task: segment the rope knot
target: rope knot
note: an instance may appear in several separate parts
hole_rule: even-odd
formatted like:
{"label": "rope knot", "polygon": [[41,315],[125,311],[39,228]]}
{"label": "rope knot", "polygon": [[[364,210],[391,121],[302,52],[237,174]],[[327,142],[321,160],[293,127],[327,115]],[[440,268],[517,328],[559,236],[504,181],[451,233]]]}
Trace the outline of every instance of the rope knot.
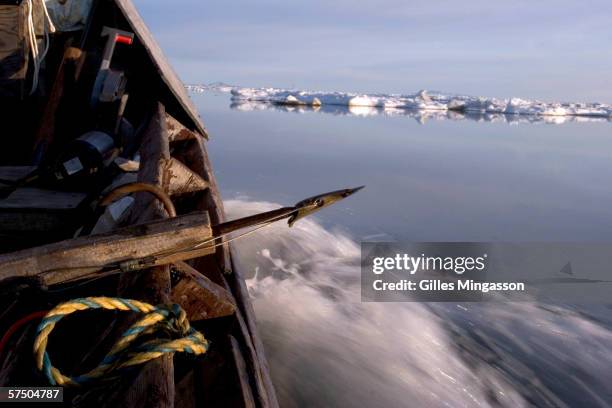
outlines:
{"label": "rope knot", "polygon": [[177,304],[158,305],[159,310],[166,310],[168,313],[168,318],[167,322],[170,330],[175,333],[181,336],[185,336],[189,334],[192,330],[185,311]]}
{"label": "rope knot", "polygon": [[[47,313],[38,327],[34,347],[36,366],[47,378],[51,385],[70,386],[77,386],[102,378],[111,378],[111,373],[130,368],[160,357],[165,354],[172,354],[179,352],[201,355],[207,351],[209,344],[203,334],[194,329],[190,325],[185,311],[177,304],[155,306],[136,300],[102,297],[86,297],[72,300],[59,305]],[[50,333],[61,319],[70,314],[89,309],[101,309],[138,312],[145,315],[126,330],[97,367],[85,374],[75,377],[66,376],[53,366],[46,350]],[[137,341],[141,336],[156,335],[156,339],[142,343]],[[169,331],[174,338],[168,339],[161,335],[160,329]]]}

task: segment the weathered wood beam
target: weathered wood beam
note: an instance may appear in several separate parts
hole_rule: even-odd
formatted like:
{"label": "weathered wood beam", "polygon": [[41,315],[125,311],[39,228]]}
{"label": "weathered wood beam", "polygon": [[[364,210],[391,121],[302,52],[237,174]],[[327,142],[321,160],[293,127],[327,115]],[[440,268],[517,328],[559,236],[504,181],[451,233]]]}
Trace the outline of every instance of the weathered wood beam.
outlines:
{"label": "weathered wood beam", "polygon": [[[170,143],[174,142],[186,140],[193,139],[200,137],[199,133],[197,133],[183,126],[180,122],[170,115],[166,113],[166,124],[168,131],[168,136]],[[209,136],[204,135],[205,139]]]}
{"label": "weathered wood beam", "polygon": [[179,276],[179,280],[172,288],[170,298],[172,302],[177,303],[187,312],[188,319],[193,322],[194,321],[232,315],[236,311],[235,302],[232,295],[224,288],[214,283],[208,278],[184,262],[177,262],[173,264]]}
{"label": "weathered wood beam", "polygon": [[[170,154],[165,121],[165,108],[159,103],[143,135],[140,151],[140,164],[137,181],[156,185],[167,191],[169,182],[164,176],[166,165],[166,161],[170,160]],[[153,214],[155,207],[162,209],[160,203],[156,200],[148,193],[134,193],[135,202],[131,212],[131,222],[135,222],[160,218],[161,214]]]}
{"label": "weathered wood beam", "polygon": [[177,195],[204,190],[210,185],[201,177],[175,158],[170,158],[166,163],[165,171],[167,172],[168,182],[168,193],[171,195]]}
{"label": "weathered wood beam", "polygon": [[[274,408],[279,407],[275,390],[270,375],[270,370],[263,344],[259,336],[256,324],[255,315],[246,284],[239,268],[233,262],[233,273],[227,277],[237,299],[239,308],[243,313],[247,332],[251,335],[250,341],[252,342],[253,349],[249,357],[256,359],[257,362],[253,368],[258,370],[268,398],[269,407]],[[233,247],[229,247],[233,257],[236,256]],[[246,330],[243,326],[242,330]]]}
{"label": "weathered wood beam", "polygon": [[[82,237],[2,255],[0,255],[0,280],[15,277],[30,277],[42,274],[42,282],[49,285],[77,278],[86,274],[99,271],[103,265],[114,264],[128,260],[148,257],[157,254],[192,246],[211,236],[210,221],[206,212],[198,212],[170,219],[151,222],[123,228],[110,233]],[[181,260],[190,255],[172,254],[165,256],[159,264]]]}
{"label": "weathered wood beam", "polygon": [[233,358],[234,359],[235,367],[237,373],[239,386],[242,392],[242,401],[245,408],[256,408],[255,401],[251,389],[247,367],[238,342],[234,337],[230,335],[228,337]]}
{"label": "weathered wood beam", "polygon": [[[231,260],[229,245],[224,245],[217,248],[217,263],[227,274],[219,278],[231,287],[237,303],[236,317],[239,323],[239,342],[245,346],[243,353],[247,368],[253,380],[253,390],[256,394],[255,398],[261,407],[278,408],[278,403],[271,379],[268,365],[263,346],[256,329],[254,313],[243,277],[233,266]],[[198,205],[198,209],[207,209],[214,225],[224,222],[225,215],[219,191],[204,141],[200,137],[183,141],[180,149],[176,147],[174,156],[193,170],[208,182],[209,186]],[[199,270],[206,271],[210,270],[208,258],[202,258],[194,262],[194,267]]]}
{"label": "weathered wood beam", "polygon": [[[224,222],[224,214],[223,205],[218,188],[207,153],[204,140],[200,138],[184,141],[180,149],[175,150],[174,157],[180,161],[205,180],[209,186],[204,192],[202,199],[197,205],[197,210],[209,210],[209,215],[213,224],[216,225]],[[231,267],[229,251],[227,244],[217,247],[217,256],[220,268],[225,272],[231,272]],[[196,269],[200,269],[196,264]]]}
{"label": "weathered wood beam", "polygon": [[[173,407],[175,399],[174,366],[172,355],[166,355],[149,362],[140,370],[130,387],[124,393],[117,395],[116,399],[108,401],[108,406],[143,406],[161,408]],[[170,157],[165,116],[165,108],[163,104],[158,103],[152,118],[143,137],[140,152],[141,161],[138,176],[138,182],[150,183],[167,190],[169,180],[165,177],[164,164]],[[120,276],[119,291],[120,296],[137,298],[153,304],[169,303],[171,286],[170,267],[167,265],[156,267],[133,274]],[[137,193],[131,214],[135,222],[164,218],[168,216],[159,201],[149,194]],[[126,326],[135,319],[125,320]]]}
{"label": "weathered wood beam", "polygon": [[[195,192],[204,190],[208,187],[208,183],[186,166],[174,158],[162,161],[161,165],[164,175],[164,179],[168,179],[167,187],[165,191],[167,194],[172,196]],[[138,180],[138,174],[129,172],[123,173],[116,177],[110,185],[102,192],[101,196],[106,196],[114,190],[131,183],[136,183]],[[137,190],[134,186],[131,191]]]}
{"label": "weathered wood beam", "polygon": [[253,336],[245,320],[243,312],[236,313],[239,331],[241,335],[238,339],[244,351],[245,366],[250,375],[252,382],[252,386],[256,393],[255,397],[261,407],[272,408],[277,408],[278,406],[274,389],[268,387],[272,385],[267,383],[267,378],[269,375],[269,371],[264,355],[258,352],[255,347]]}

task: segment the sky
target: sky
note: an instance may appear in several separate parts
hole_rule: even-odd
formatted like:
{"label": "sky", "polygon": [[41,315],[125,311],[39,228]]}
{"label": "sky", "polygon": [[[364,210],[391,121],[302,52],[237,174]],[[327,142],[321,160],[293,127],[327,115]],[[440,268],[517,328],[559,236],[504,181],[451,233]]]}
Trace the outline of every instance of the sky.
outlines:
{"label": "sky", "polygon": [[612,2],[608,0],[533,0],[529,1],[453,0],[420,1],[400,0],[312,0],[304,2],[281,0],[135,0],[136,6],[183,81],[190,84],[220,82],[243,86],[265,86],[316,90],[382,93],[410,93],[423,89],[463,94],[497,97],[519,97],[552,100],[612,103]]}

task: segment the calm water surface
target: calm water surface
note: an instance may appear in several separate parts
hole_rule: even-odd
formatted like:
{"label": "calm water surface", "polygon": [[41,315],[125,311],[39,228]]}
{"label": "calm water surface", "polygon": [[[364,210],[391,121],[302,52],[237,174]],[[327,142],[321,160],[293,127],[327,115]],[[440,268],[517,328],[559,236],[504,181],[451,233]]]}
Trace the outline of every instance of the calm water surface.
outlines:
{"label": "calm water surface", "polygon": [[434,240],[488,241],[493,240],[612,240],[612,123],[573,123],[561,125],[509,125],[505,123],[479,123],[472,121],[431,121],[423,125],[407,117],[375,117],[337,116],[312,112],[294,114],[270,110],[247,112],[230,109],[228,95],[194,95],[211,136],[210,150],[224,197],[229,198],[239,194],[255,199],[290,204],[313,193],[364,184],[368,187],[352,200],[320,214],[324,221],[344,226],[357,238],[375,234],[386,234],[393,238],[421,241]]}
{"label": "calm water surface", "polygon": [[513,304],[363,304],[359,302],[359,240],[459,241],[612,241],[612,123],[520,124],[466,120],[430,120],[423,123],[406,116],[367,116],[314,112],[287,112],[271,107],[248,111],[231,105],[228,94],[194,94],[195,101],[211,135],[209,149],[229,215],[239,216],[294,203],[311,195],[340,188],[367,185],[364,191],[290,230],[282,225],[238,244],[273,374],[281,406],[612,406],[612,310],[604,305],[580,308],[529,303]]}

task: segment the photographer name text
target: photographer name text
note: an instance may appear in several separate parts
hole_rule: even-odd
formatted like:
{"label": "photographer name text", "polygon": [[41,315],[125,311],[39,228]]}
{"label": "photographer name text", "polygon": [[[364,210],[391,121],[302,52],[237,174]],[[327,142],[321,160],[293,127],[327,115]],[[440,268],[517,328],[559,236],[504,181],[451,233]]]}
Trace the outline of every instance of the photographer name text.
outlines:
{"label": "photographer name text", "polygon": [[[387,273],[397,279],[396,271],[411,276],[418,273],[437,272],[450,272],[457,277],[471,271],[480,272],[485,271],[488,255],[484,253],[480,256],[458,257],[425,256],[425,253],[418,256],[412,256],[408,254],[397,254],[393,257],[376,257],[372,259],[372,273],[380,276]],[[372,288],[376,291],[410,291],[433,292],[480,292],[484,293],[493,292],[525,292],[525,284],[521,282],[487,282],[470,279],[428,279],[421,275],[418,279],[401,279],[390,282],[380,279],[375,279],[372,283]]]}

